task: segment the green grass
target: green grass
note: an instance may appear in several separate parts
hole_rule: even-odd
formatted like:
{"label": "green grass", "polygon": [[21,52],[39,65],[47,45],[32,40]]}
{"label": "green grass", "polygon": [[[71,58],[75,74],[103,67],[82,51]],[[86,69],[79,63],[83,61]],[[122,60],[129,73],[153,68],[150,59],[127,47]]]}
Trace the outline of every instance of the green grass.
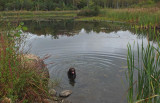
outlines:
{"label": "green grass", "polygon": [[[42,102],[45,99],[49,97],[48,92],[48,85],[47,78],[45,78],[37,73],[35,67],[31,68],[27,66],[24,60],[23,54],[21,52],[20,47],[23,40],[20,36],[22,28],[24,31],[27,28],[23,27],[23,23],[16,28],[15,29],[11,29],[15,31],[16,32],[11,31],[13,32],[6,31],[8,32],[2,32],[0,35],[0,102],[2,102],[5,98],[9,98],[12,102],[13,103],[21,102],[22,103],[32,103],[36,101],[38,102]],[[17,44],[18,42],[18,46]]]}
{"label": "green grass", "polygon": [[160,9],[158,8],[129,8],[127,9],[102,9],[100,14],[99,16],[91,17],[81,17],[78,19],[76,20],[83,21],[117,21],[131,23],[135,25],[136,25],[143,27],[147,27],[148,25],[152,27],[156,27],[160,26]]}
{"label": "green grass", "polygon": [[[5,34],[1,33],[0,40],[0,96],[1,100],[6,97],[12,99],[12,101],[21,101],[25,102],[26,101],[33,102],[35,97],[39,101],[43,101],[43,99],[47,97],[47,87],[45,86],[46,82],[42,81],[41,77],[34,72],[32,68],[23,67],[21,63],[21,59],[19,57],[23,57],[19,51],[15,44],[15,37],[9,37]],[[138,46],[137,51],[138,59],[139,60],[135,61],[135,54],[131,48],[131,45],[128,45],[128,54],[127,59],[128,67],[127,78],[129,87],[128,90],[128,103],[135,103],[133,102],[142,103],[159,103],[160,101],[160,71],[159,66],[160,62],[159,57],[160,52],[159,48],[155,48],[152,44],[148,44],[148,45],[145,49],[142,43],[142,47]],[[132,8],[128,9],[102,9],[100,15],[92,17],[77,17],[76,20],[83,21],[117,21],[131,23],[137,28],[149,28],[156,27],[160,26],[160,8]],[[12,20],[16,19],[25,20],[29,20],[33,19],[37,20],[42,19],[46,20],[47,19],[56,19],[54,18],[61,19],[72,18],[77,16],[78,11],[21,11],[11,11],[7,12],[1,12],[0,14],[1,20],[8,20],[6,19]],[[19,37],[19,33],[15,33],[14,36]],[[156,37],[158,44],[159,42],[159,37]],[[136,61],[138,65],[134,65]],[[156,36],[154,33],[154,39]]]}
{"label": "green grass", "polygon": [[[137,52],[138,58],[135,62],[135,56],[134,49],[131,48],[131,45],[128,45],[128,52],[127,61],[128,67],[127,76],[128,84],[129,86],[127,100],[128,98],[128,103],[159,103],[160,101],[160,71],[159,67],[160,61],[160,57],[159,53],[160,53],[159,47],[156,47],[152,44],[150,42],[146,48],[143,47],[143,41],[142,43],[142,47],[139,47],[138,43],[137,46]],[[157,38],[158,42],[160,41]],[[137,63],[137,64],[135,63],[136,61]]]}
{"label": "green grass", "polygon": [[12,21],[16,19],[21,20],[44,20],[61,19],[71,19],[75,18],[75,20],[80,21],[114,21],[125,22],[130,23],[134,25],[138,25],[135,27],[142,28],[146,28],[148,29],[149,27],[156,28],[160,28],[160,9],[156,7],[151,7],[153,8],[135,8],[117,9],[102,9],[100,10],[100,14],[97,16],[87,17],[81,16],[77,16],[77,15],[79,11],[74,11],[76,10],[70,11],[8,11],[0,12],[0,19],[3,20],[12,20]]}
{"label": "green grass", "polygon": [[36,19],[34,20],[45,19],[70,19],[75,17],[77,13],[77,11],[8,11],[6,12],[5,10],[4,12],[0,12],[1,21],[2,20],[11,20],[11,21],[16,19],[21,20],[29,20]]}

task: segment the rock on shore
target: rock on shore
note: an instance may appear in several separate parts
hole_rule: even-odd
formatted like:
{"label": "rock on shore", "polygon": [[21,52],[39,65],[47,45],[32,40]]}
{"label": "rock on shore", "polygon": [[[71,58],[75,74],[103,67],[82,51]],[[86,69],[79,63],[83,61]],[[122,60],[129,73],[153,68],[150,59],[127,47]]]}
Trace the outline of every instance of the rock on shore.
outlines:
{"label": "rock on shore", "polygon": [[63,91],[59,94],[61,98],[62,97],[67,97],[72,94],[72,91],[70,90],[65,90]]}
{"label": "rock on shore", "polygon": [[45,64],[44,65],[44,61],[41,59],[39,59],[41,58],[37,56],[32,54],[25,54],[22,59],[24,61],[24,65],[30,68],[35,68],[37,73],[38,73],[43,77],[49,78],[49,72]]}

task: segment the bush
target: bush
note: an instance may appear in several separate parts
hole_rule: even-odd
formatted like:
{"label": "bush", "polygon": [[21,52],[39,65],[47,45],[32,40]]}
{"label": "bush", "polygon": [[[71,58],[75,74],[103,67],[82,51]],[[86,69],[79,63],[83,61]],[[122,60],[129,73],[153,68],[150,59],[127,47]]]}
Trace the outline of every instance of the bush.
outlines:
{"label": "bush", "polygon": [[151,0],[149,0],[141,2],[137,5],[141,7],[142,5],[143,7],[146,6],[153,5],[155,3]]}
{"label": "bush", "polygon": [[56,11],[61,11],[61,8],[56,7],[55,10]]}
{"label": "bush", "polygon": [[160,2],[157,2],[156,5],[159,9],[160,7]]}
{"label": "bush", "polygon": [[32,68],[30,68],[26,65],[22,65],[25,64],[23,59],[24,57],[20,50],[22,41],[23,41],[22,37],[20,35],[22,30],[27,30],[27,28],[22,26],[25,24],[23,23],[21,23],[14,31],[6,33],[0,34],[0,92],[0,102],[2,103],[7,97],[8,99],[8,100],[13,102],[14,103],[18,103],[20,102],[27,103],[25,102],[30,103],[36,102],[35,101],[39,103],[43,101],[48,95],[48,82],[45,80],[43,80],[43,77],[36,72],[34,67]]}
{"label": "bush", "polygon": [[80,16],[98,16],[100,12],[99,7],[96,6],[91,8],[87,8],[85,9],[80,11],[77,15]]}

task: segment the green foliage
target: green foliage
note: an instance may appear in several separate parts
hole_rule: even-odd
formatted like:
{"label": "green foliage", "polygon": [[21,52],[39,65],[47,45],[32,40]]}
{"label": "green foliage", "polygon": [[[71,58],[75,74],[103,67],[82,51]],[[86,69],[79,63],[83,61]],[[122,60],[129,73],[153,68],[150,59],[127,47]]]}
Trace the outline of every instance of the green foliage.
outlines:
{"label": "green foliage", "polygon": [[143,5],[151,5],[159,2],[159,0],[0,0],[0,9],[1,11],[8,10],[50,10],[56,10],[54,9],[58,7],[62,10],[73,10],[85,8],[86,6],[89,7],[92,5],[95,6],[99,6],[103,8],[120,8],[129,7],[133,5],[137,5],[137,4],[142,6]]}
{"label": "green foliage", "polygon": [[81,9],[87,6],[87,0],[80,0],[77,4],[77,8],[80,9]]}
{"label": "green foliage", "polygon": [[159,47],[155,48],[150,42],[146,48],[143,47],[143,41],[142,43],[142,47],[141,49],[137,43],[137,47],[138,63],[136,66],[135,59],[133,58],[137,57],[134,55],[134,51],[135,50],[131,49],[131,45],[128,45],[128,52],[127,61],[128,67],[127,78],[129,86],[128,93],[128,103],[135,103],[133,102],[140,103],[159,103],[160,101],[160,82],[159,75],[160,77],[160,72],[159,68],[160,60],[159,54],[160,52]]}
{"label": "green foliage", "polygon": [[[86,18],[88,17],[79,18],[78,20],[86,20],[91,21],[89,20],[93,21],[91,20],[98,21],[115,21],[126,22],[131,23],[135,25],[135,27],[146,29],[153,28],[151,29],[155,28],[159,28],[160,26],[160,13],[158,8],[140,8],[136,9],[131,8],[129,9],[101,9],[99,15],[100,16],[94,17],[90,17]],[[84,14],[82,15],[84,16],[86,12],[79,12],[83,14],[78,14],[80,15]],[[88,12],[87,13],[88,15]]]}
{"label": "green foliage", "polygon": [[[28,28],[24,27],[24,23],[20,23],[20,25],[14,29],[10,30],[12,31],[7,31],[7,33],[3,32],[0,36],[0,92],[0,102],[6,97],[11,99],[13,103],[17,102],[21,102],[25,103],[28,102],[33,103],[33,101],[42,101],[47,95],[47,81],[44,81],[40,75],[37,75],[36,69],[27,67],[25,64],[23,54],[22,55],[20,50],[21,46],[21,43],[23,43],[23,40],[20,35],[22,34],[22,30],[28,30],[26,29]],[[41,99],[39,100],[35,100],[39,98]]]}
{"label": "green foliage", "polygon": [[77,15],[80,16],[98,16],[100,12],[100,11],[98,6],[94,6],[94,7],[87,8],[80,11]]}
{"label": "green foliage", "polygon": [[60,11],[61,9],[57,7],[55,9],[56,11]]}
{"label": "green foliage", "polygon": [[155,3],[154,2],[153,0],[146,0],[148,1],[143,1],[138,3],[136,6],[143,7],[151,6]]}

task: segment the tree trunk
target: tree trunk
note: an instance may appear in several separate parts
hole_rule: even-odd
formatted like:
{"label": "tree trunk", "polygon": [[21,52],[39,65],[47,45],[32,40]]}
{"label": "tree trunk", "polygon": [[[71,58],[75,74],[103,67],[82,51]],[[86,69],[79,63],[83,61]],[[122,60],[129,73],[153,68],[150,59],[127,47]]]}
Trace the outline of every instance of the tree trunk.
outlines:
{"label": "tree trunk", "polygon": [[119,8],[119,4],[117,0],[117,10]]}
{"label": "tree trunk", "polygon": [[89,7],[89,2],[91,1],[87,0],[87,7]]}
{"label": "tree trunk", "polygon": [[74,9],[74,0],[73,1],[73,11]]}

